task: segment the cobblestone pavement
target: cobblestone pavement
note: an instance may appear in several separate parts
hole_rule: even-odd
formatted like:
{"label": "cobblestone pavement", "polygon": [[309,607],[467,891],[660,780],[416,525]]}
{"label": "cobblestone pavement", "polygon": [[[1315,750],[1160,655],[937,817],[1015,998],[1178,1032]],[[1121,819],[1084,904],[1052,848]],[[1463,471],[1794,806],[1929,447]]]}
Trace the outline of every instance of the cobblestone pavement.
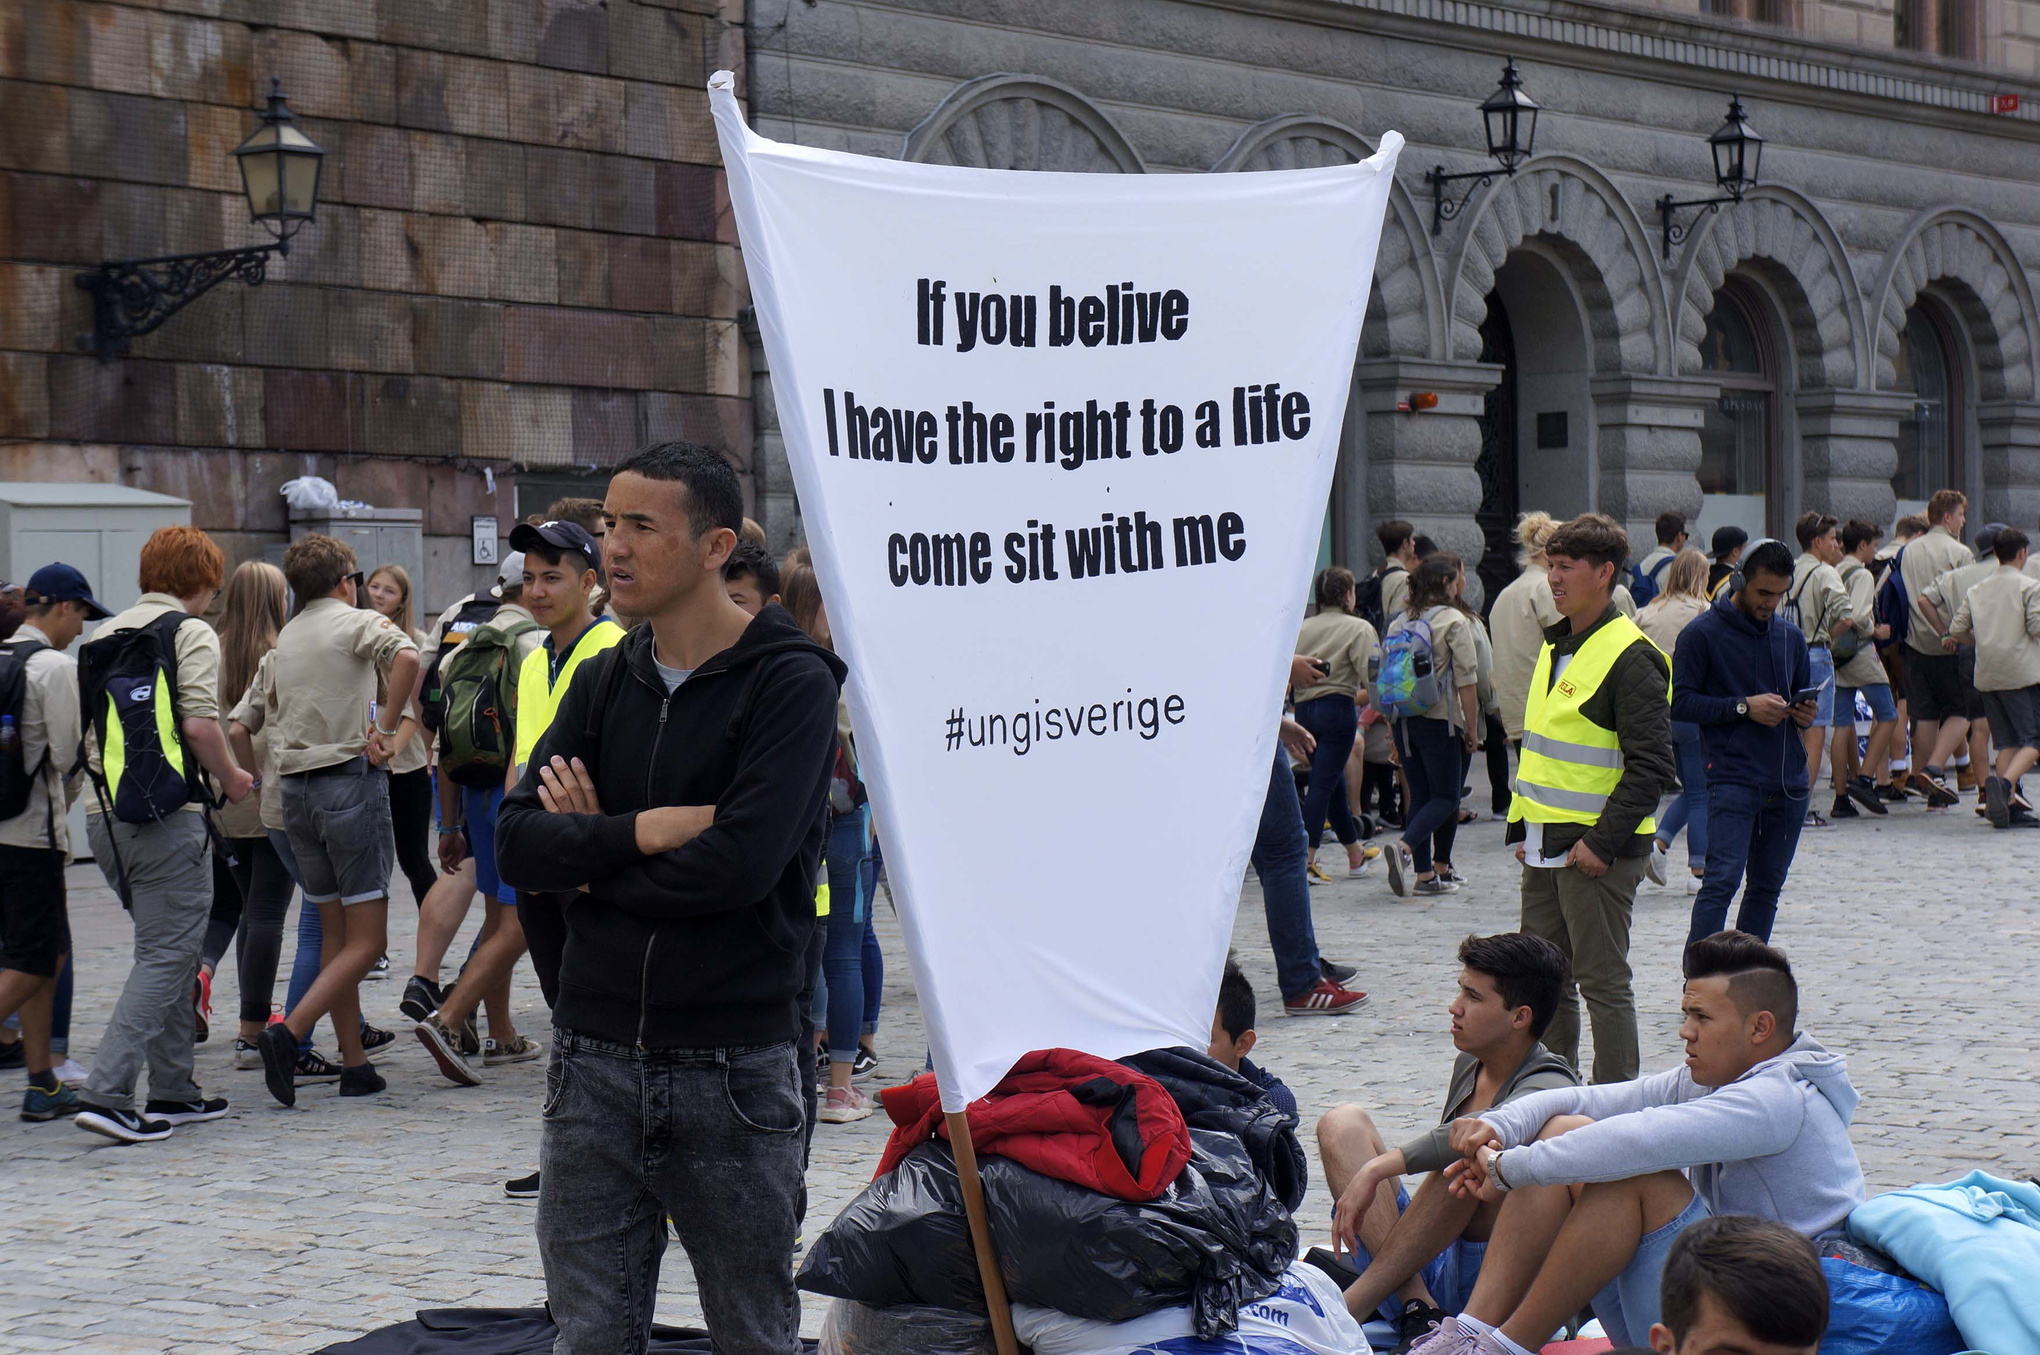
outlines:
{"label": "cobblestone pavement", "polygon": [[[257,1073],[230,1069],[231,1024],[223,1017],[197,1060],[207,1090],[234,1099],[234,1114],[153,1145],[120,1148],[66,1126],[0,1121],[0,1174],[8,1216],[0,1235],[0,1349],[111,1352],[305,1352],[436,1305],[535,1305],[544,1294],[528,1204],[506,1201],[500,1183],[535,1166],[542,1063],[489,1071],[481,1088],[451,1087],[407,1037],[381,1061],[392,1088],[378,1099],[340,1102],[330,1088],[311,1089],[292,1112],[269,1103]],[[2040,842],[1985,830],[1967,809],[1931,816],[1916,808],[1807,835],[1785,896],[1777,940],[1794,957],[1804,990],[1803,1026],[1846,1055],[1863,1098],[1854,1135],[1874,1191],[1952,1176],[1976,1166],[2019,1177],[2040,1169],[2040,1087],[2029,1014],[2040,921]],[[1500,847],[1501,825],[1486,821],[1464,830],[1458,861],[1472,881],[1463,893],[1427,903],[1395,900],[1377,874],[1313,891],[1323,951],[1358,966],[1373,1002],[1352,1018],[1289,1021],[1265,1014],[1277,1001],[1257,885],[1249,878],[1235,940],[1264,1005],[1260,1060],[1287,1079],[1309,1116],[1347,1099],[1369,1104],[1392,1140],[1435,1119],[1450,1051],[1444,1019],[1458,937],[1514,925],[1516,867]],[[126,966],[129,926],[95,870],[70,873],[79,973],[73,1054],[87,1064]],[[1643,888],[1633,943],[1647,1070],[1677,1058],[1677,956],[1689,899],[1674,889]],[[886,1128],[878,1115],[855,1126],[821,1126],[810,1179],[812,1236],[867,1180]],[[889,961],[881,1075],[902,1080],[921,1064],[923,1036],[897,929],[888,913],[880,921]],[[659,1317],[697,1323],[700,1309],[678,1248],[668,1252]],[[528,970],[520,970],[515,1000],[519,1025],[542,1036],[546,1018]],[[370,1019],[396,1025],[400,981],[366,986]],[[400,976],[412,948],[409,896],[399,883],[393,950]],[[213,1000],[230,1018],[236,997],[230,963]],[[1329,1217],[1321,1184],[1305,1208],[1306,1221]],[[808,1300],[806,1329],[818,1332],[823,1304]]]}

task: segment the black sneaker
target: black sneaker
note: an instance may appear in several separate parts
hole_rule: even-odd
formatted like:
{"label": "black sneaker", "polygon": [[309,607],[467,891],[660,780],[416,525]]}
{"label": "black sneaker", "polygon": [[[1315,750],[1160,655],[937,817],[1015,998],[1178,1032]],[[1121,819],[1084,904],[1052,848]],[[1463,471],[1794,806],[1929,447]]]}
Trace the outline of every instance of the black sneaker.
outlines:
{"label": "black sneaker", "polygon": [[463,1055],[471,1058],[481,1055],[484,1051],[484,1046],[478,1030],[477,1015],[472,1011],[457,1033],[460,1050]]}
{"label": "black sneaker", "polygon": [[541,1172],[535,1171],[528,1175],[506,1181],[504,1187],[505,1196],[512,1199],[535,1199],[539,1193]]}
{"label": "black sneaker", "polygon": [[1858,809],[1846,796],[1836,797],[1830,812],[1830,819],[1853,819],[1862,817]]}
{"label": "black sneaker", "polygon": [[171,1125],[193,1123],[221,1118],[228,1113],[229,1103],[226,1099],[214,1097],[188,1101],[150,1100],[146,1103],[144,1117],[163,1121]]}
{"label": "black sneaker", "polygon": [[1321,957],[1319,966],[1322,976],[1342,986],[1357,976],[1357,968],[1337,963]]}
{"label": "black sneaker", "polygon": [[852,1066],[852,1075],[854,1080],[867,1078],[875,1074],[878,1068],[878,1057],[871,1048],[860,1044]]}
{"label": "black sneaker", "polygon": [[364,981],[386,981],[390,976],[390,964],[387,954],[378,957],[364,977]]}
{"label": "black sneaker", "polygon": [[17,1039],[10,1042],[0,1043],[0,1071],[25,1067],[25,1053],[22,1040]]}
{"label": "black sneaker", "polygon": [[1446,1311],[1416,1299],[1406,1300],[1396,1323],[1400,1340],[1396,1351],[1407,1351],[1419,1341],[1429,1335],[1450,1316]]}
{"label": "black sneaker", "polygon": [[284,1023],[279,1022],[266,1027],[256,1042],[262,1060],[265,1084],[272,1097],[281,1105],[288,1107],[295,1105],[295,1088],[294,1071],[298,1061],[297,1038]]}
{"label": "black sneaker", "polygon": [[298,1052],[293,1070],[293,1080],[297,1086],[338,1081],[342,1074],[342,1068],[314,1050]]}
{"label": "black sneaker", "polygon": [[440,1007],[443,995],[437,984],[421,976],[413,975],[406,984],[399,1005],[400,1013],[415,1023],[422,1020]]}
{"label": "black sneaker", "polygon": [[1874,815],[1887,815],[1889,811],[1878,789],[1867,776],[1858,776],[1851,779],[1845,788],[1846,796]]}
{"label": "black sneaker", "polygon": [[131,1110],[101,1108],[95,1106],[82,1111],[73,1120],[78,1128],[124,1143],[136,1143],[160,1140],[172,1136],[172,1126],[162,1120],[147,1118]]}
{"label": "black sneaker", "polygon": [[1903,804],[1911,797],[1907,791],[1893,783],[1877,783],[1873,791],[1878,799],[1887,804]]}
{"label": "black sneaker", "polygon": [[362,1065],[344,1067],[339,1078],[339,1095],[343,1097],[356,1097],[377,1094],[387,1089],[387,1082],[375,1069],[372,1063],[366,1062]]}
{"label": "black sneaker", "polygon": [[360,1032],[361,1043],[364,1051],[371,1051],[391,1044],[396,1038],[394,1033],[363,1023]]}

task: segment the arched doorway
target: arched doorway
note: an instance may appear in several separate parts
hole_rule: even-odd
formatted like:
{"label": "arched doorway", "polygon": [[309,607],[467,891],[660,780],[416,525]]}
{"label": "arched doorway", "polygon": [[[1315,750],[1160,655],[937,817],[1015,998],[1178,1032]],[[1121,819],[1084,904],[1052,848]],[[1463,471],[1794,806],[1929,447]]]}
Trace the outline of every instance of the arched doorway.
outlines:
{"label": "arched doorway", "polygon": [[1517,432],[1516,351],[1507,309],[1497,294],[1489,294],[1487,314],[1480,327],[1482,341],[1481,362],[1501,365],[1504,369],[1500,382],[1485,395],[1479,420],[1480,450],[1475,464],[1481,487],[1481,504],[1476,516],[1484,536],[1484,552],[1477,568],[1488,610],[1501,590],[1515,578],[1514,527],[1520,502]]}
{"label": "arched doorway", "polygon": [[1697,477],[1704,497],[1694,534],[1702,542],[1718,527],[1735,524],[1754,538],[1786,535],[1773,520],[1787,507],[1780,502],[1782,427],[1780,389],[1780,353],[1762,296],[1749,282],[1732,277],[1716,293],[1700,346],[1701,370],[1720,384],[1718,400],[1705,410],[1701,434],[1701,454]]}
{"label": "arched doorway", "polygon": [[1896,360],[1893,390],[1913,395],[1911,411],[1901,418],[1897,442],[1898,466],[1892,481],[1897,517],[1924,512],[1927,499],[1939,488],[1963,488],[1961,445],[1965,416],[1962,406],[1961,368],[1953,358],[1957,351],[1951,328],[1937,306],[1923,299],[1908,309]]}

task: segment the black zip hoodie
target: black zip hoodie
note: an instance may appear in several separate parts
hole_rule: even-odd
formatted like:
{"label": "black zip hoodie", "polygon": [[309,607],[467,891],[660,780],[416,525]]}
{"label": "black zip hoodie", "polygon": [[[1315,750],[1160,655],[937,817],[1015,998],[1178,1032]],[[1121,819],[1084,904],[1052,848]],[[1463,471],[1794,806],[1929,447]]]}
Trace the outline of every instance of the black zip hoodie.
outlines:
{"label": "black zip hoodie", "polygon": [[[554,1018],[560,1027],[594,1039],[650,1049],[703,1049],[766,1044],[795,1038],[808,942],[815,923],[814,887],[825,833],[824,812],[844,664],[805,635],[776,603],[763,609],[733,646],[705,661],[669,696],[655,666],[650,628],[640,626],[603,656],[580,667],[529,764],[535,769],[558,755],[587,765],[604,814],[550,814],[538,800],[535,770],[503,800],[496,831],[499,871],[507,883],[524,890],[578,890],[565,907],[566,937]],[[715,804],[713,826],[677,850],[647,858],[635,846],[636,811],[653,807]]]}

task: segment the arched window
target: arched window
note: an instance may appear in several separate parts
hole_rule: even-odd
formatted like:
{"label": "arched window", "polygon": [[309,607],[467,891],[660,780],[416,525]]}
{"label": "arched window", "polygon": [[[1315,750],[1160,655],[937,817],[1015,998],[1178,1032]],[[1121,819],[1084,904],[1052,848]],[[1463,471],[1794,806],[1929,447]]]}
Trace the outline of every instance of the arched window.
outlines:
{"label": "arched window", "polygon": [[1770,531],[1767,521],[1767,501],[1778,438],[1778,382],[1775,349],[1755,307],[1761,303],[1742,285],[1732,280],[1717,293],[1700,347],[1703,370],[1720,382],[1720,397],[1705,413],[1701,434],[1700,488],[1707,497],[1701,517],[1707,529],[1733,523],[1759,537]]}
{"label": "arched window", "polygon": [[1897,441],[1898,465],[1892,484],[1900,515],[1917,510],[1936,489],[1958,486],[1960,462],[1956,452],[1960,423],[1959,393],[1946,330],[1930,306],[1917,304],[1908,311],[1898,353],[1893,390],[1914,396],[1911,411],[1901,419]]}

